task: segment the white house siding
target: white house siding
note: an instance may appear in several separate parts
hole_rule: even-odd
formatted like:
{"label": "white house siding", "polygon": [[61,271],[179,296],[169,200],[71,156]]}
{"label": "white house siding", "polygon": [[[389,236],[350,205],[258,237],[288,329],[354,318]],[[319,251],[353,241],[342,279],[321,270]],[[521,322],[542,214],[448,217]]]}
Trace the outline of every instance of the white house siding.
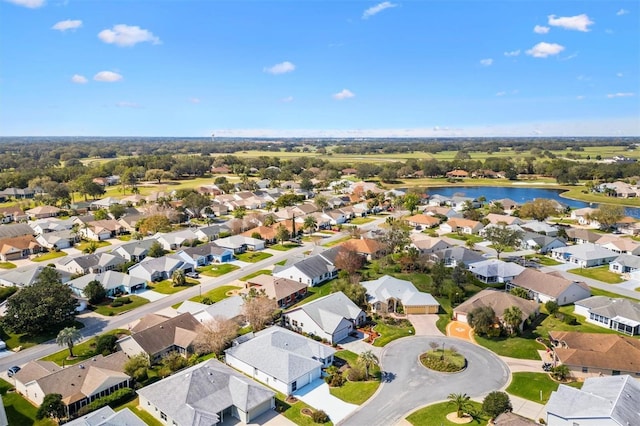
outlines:
{"label": "white house siding", "polygon": [[[591,296],[591,291],[587,290],[576,284],[572,284],[562,293],[558,296],[556,302],[561,306],[573,303],[577,301],[585,299]],[[546,301],[541,302],[546,304]]]}
{"label": "white house siding", "polygon": [[309,334],[313,334],[322,338],[332,341],[332,335],[326,332],[315,322],[302,310],[300,309],[285,314],[285,317],[289,319],[288,325],[295,331],[302,331]]}
{"label": "white house siding", "polygon": [[241,371],[256,380],[261,382],[278,391],[286,395],[291,395],[290,384],[273,377],[234,357],[226,353],[225,360],[228,365]]}
{"label": "white house siding", "polygon": [[250,410],[249,412],[245,413],[239,410],[238,411],[240,415],[239,418],[242,422],[247,423],[247,424],[251,422],[256,418],[267,411],[275,408],[275,402],[274,398],[269,399],[271,400],[267,400]]}
{"label": "white house siding", "polygon": [[582,316],[587,318],[588,321],[589,317],[590,313],[589,308],[576,304],[574,307],[574,313]]}
{"label": "white house siding", "polygon": [[273,275],[281,278],[285,278],[312,286],[316,285],[317,283],[316,281],[302,273],[296,267],[292,267],[281,271]]}
{"label": "white house siding", "polygon": [[353,330],[353,326],[349,320],[343,319],[334,333],[332,339],[328,339],[333,343],[336,343],[346,339]]}

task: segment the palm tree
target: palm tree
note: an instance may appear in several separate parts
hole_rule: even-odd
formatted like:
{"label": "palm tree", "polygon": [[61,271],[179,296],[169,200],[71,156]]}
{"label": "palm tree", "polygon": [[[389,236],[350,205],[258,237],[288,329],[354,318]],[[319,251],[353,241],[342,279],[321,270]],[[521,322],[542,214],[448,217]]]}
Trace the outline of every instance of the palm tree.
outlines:
{"label": "palm tree", "polygon": [[60,330],[56,338],[56,343],[60,346],[67,346],[69,350],[69,358],[74,358],[73,349],[74,343],[80,340],[82,336],[78,330],[74,327],[67,327]]}
{"label": "palm tree", "polygon": [[374,366],[378,365],[379,361],[378,357],[370,350],[361,353],[358,357],[358,362],[364,366],[367,380],[369,377],[369,370]]}
{"label": "palm tree", "polygon": [[183,286],[186,284],[186,279],[184,270],[180,269],[173,271],[172,278],[172,284],[174,287]]}
{"label": "palm tree", "polygon": [[512,306],[504,310],[503,316],[503,320],[508,327],[512,335],[518,330],[520,325],[522,321],[522,312],[520,308],[516,306]]}
{"label": "palm tree", "polygon": [[466,394],[458,393],[452,393],[448,395],[448,404],[456,406],[457,416],[458,418],[462,418],[465,410],[469,410],[472,406],[470,401],[470,397]]}
{"label": "palm tree", "polygon": [[309,234],[310,236],[313,230],[314,231],[315,231],[317,224],[316,218],[313,216],[309,215],[304,218],[303,227],[303,228],[308,230]]}

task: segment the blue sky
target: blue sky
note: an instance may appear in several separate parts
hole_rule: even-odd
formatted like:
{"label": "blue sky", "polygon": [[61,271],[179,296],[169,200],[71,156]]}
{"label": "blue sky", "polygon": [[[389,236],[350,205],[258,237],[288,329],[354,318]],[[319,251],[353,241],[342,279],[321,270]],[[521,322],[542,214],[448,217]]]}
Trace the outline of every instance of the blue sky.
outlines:
{"label": "blue sky", "polygon": [[209,136],[343,136],[362,137],[540,136],[640,136],[640,10],[638,1],[482,1],[464,0],[421,1],[195,0],[0,0],[0,136]]}

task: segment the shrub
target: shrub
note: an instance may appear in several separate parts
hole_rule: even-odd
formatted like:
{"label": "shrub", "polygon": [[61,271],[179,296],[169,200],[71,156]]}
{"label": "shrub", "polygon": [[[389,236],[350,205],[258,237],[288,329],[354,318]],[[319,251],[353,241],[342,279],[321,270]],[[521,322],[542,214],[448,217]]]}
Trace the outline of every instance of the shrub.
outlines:
{"label": "shrub", "polygon": [[117,390],[111,394],[101,398],[95,400],[89,404],[81,408],[78,412],[78,416],[82,416],[88,413],[104,407],[108,405],[112,407],[115,407],[129,401],[133,397],[135,393],[133,389],[129,388],[123,388]]}
{"label": "shrub", "polygon": [[578,323],[576,317],[575,317],[572,315],[568,314],[564,314],[562,321],[566,324],[569,325],[577,325]]}
{"label": "shrub", "polygon": [[116,345],[117,337],[112,334],[106,334],[100,336],[96,338],[96,342],[95,349],[96,353],[101,354],[105,356],[110,354],[116,351]]}
{"label": "shrub", "polygon": [[112,302],[111,302],[110,306],[114,308],[117,307],[123,306],[123,303],[119,301],[115,300]]}
{"label": "shrub", "polygon": [[317,410],[312,413],[311,417],[314,423],[324,423],[329,421],[329,416],[322,410]]}
{"label": "shrub", "polygon": [[348,380],[353,382],[366,380],[366,372],[364,368],[358,367],[353,367],[348,370]]}
{"label": "shrub", "polygon": [[208,297],[204,297],[201,302],[203,304],[208,305],[212,305],[214,302]]}
{"label": "shrub", "polygon": [[118,298],[114,299],[114,302],[118,302],[122,304],[120,305],[132,303],[132,300],[128,297],[116,297]]}

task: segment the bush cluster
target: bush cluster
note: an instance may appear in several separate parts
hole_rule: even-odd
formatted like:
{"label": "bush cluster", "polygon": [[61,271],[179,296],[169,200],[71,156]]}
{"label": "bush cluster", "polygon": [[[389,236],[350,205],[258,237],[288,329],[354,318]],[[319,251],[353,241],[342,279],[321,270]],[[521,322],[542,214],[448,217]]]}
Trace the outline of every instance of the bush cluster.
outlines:
{"label": "bush cluster", "polygon": [[422,364],[426,367],[433,370],[443,372],[457,372],[461,370],[460,366],[447,360],[446,357],[442,360],[440,356],[428,355],[422,355],[421,360]]}
{"label": "bush cluster", "polygon": [[321,424],[329,421],[329,416],[322,410],[317,410],[312,413],[311,417],[314,423],[319,423]]}
{"label": "bush cluster", "polygon": [[347,376],[349,381],[355,382],[359,381],[363,381],[367,379],[366,374],[366,372],[364,368],[357,366],[359,367],[351,367],[348,371],[348,372]]}
{"label": "bush cluster", "polygon": [[114,407],[126,402],[132,398],[135,393],[133,389],[129,388],[125,388],[117,390],[108,396],[99,398],[95,400],[89,404],[81,408],[78,412],[78,416],[82,416],[88,413],[109,405],[109,406]]}
{"label": "bush cluster", "polygon": [[132,300],[128,297],[117,297],[111,302],[110,306],[113,307],[118,307],[123,306],[123,305],[132,303]]}

